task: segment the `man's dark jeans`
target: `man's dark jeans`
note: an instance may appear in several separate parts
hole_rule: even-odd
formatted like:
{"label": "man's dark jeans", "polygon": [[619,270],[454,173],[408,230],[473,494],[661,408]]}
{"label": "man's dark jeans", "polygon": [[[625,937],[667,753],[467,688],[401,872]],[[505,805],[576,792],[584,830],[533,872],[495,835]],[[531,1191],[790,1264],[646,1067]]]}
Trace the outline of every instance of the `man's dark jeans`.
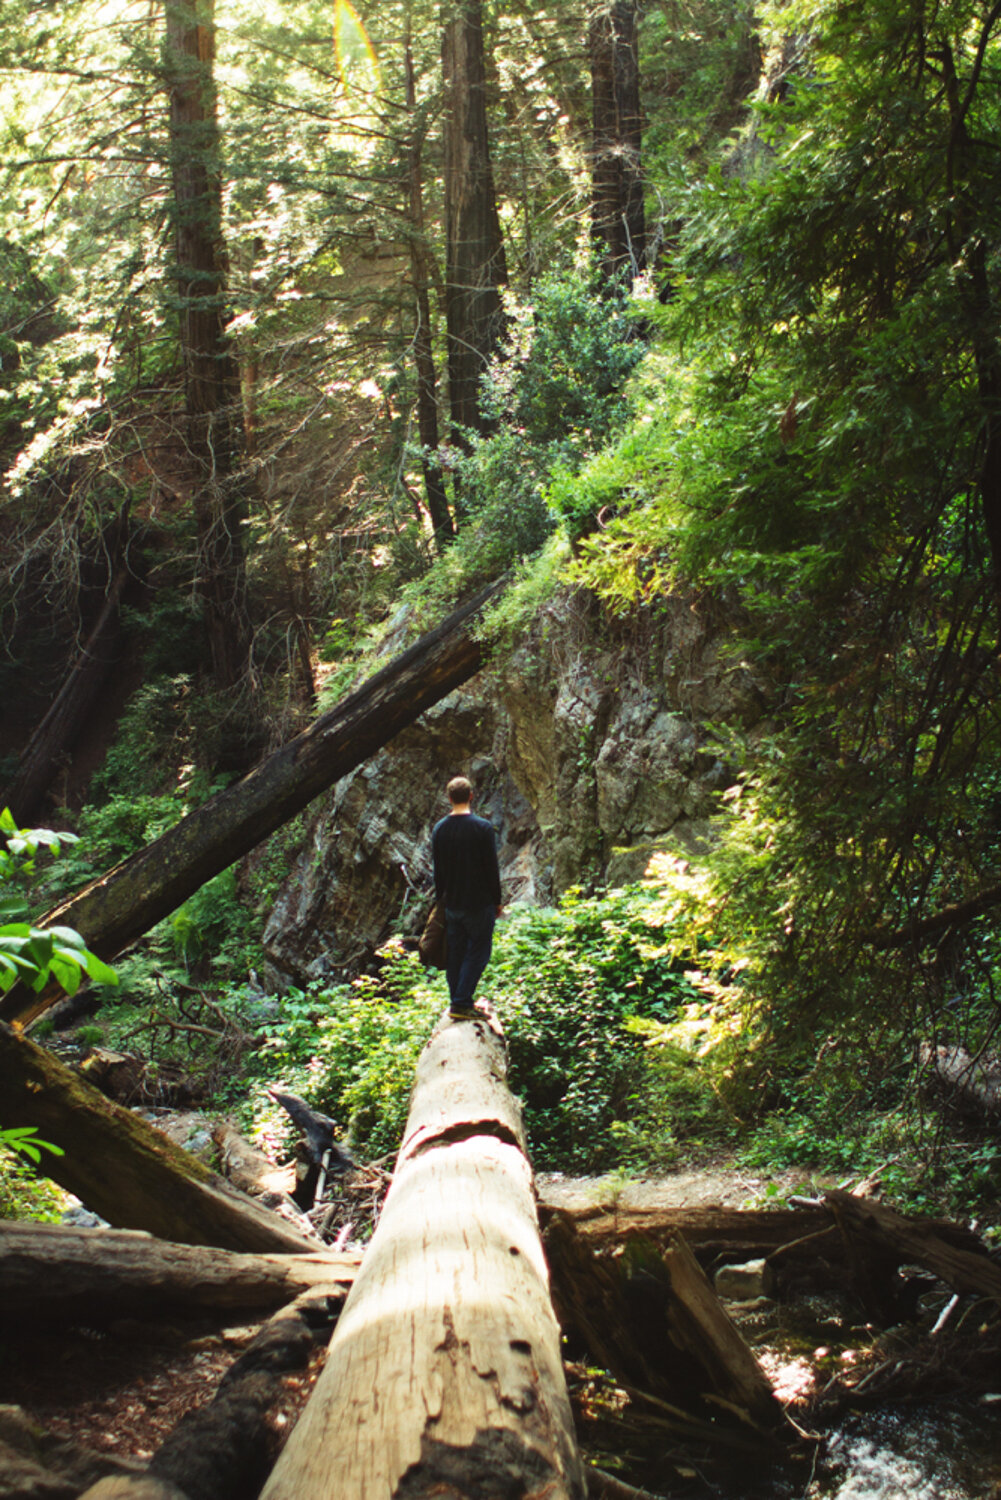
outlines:
{"label": "man's dark jeans", "polygon": [[446,909],[447,955],[446,969],[451,1007],[459,1009],[471,1007],[476,986],[483,973],[491,954],[493,932],[496,920],[496,907],[492,905],[470,911]]}

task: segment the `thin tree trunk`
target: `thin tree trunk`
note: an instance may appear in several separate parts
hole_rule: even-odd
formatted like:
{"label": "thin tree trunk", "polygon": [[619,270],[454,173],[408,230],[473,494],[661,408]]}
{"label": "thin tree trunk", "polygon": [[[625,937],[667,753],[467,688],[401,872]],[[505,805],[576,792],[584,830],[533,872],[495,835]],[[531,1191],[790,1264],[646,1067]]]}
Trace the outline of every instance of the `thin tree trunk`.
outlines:
{"label": "thin tree trunk", "polygon": [[437,382],[433,351],[429,289],[429,257],[424,224],[422,170],[423,120],[418,116],[411,40],[408,33],[405,50],[406,94],[409,119],[413,120],[413,131],[407,147],[411,269],[415,298],[416,322],[413,347],[417,379],[417,409],[426,497],[438,551],[454,534],[442,467],[438,456],[439,442]]}
{"label": "thin tree trunk", "polygon": [[337,1327],[320,1380],[263,1492],[260,1500],[424,1500],[434,1496],[513,1496],[582,1500],[584,1486],[536,1217],[519,1109],[506,1087],[503,1042],[482,1019],[438,1026],[421,1057],[406,1131],[383,1213]]}
{"label": "thin tree trunk", "polygon": [[503,307],[499,288],[507,282],[504,248],[496,201],[487,127],[485,62],[481,0],[454,0],[443,34],[443,63],[446,107],[444,144],[445,208],[447,252],[446,285],[446,314],[448,341],[449,401],[454,440],[462,445],[466,430],[483,431],[487,425],[480,410],[479,381],[503,331]]}
{"label": "thin tree trunk", "polygon": [[594,13],[589,30],[589,50],[592,86],[593,139],[592,152],[592,231],[594,242],[609,281],[624,274],[630,282],[645,265],[645,224],[641,162],[642,122],[635,0],[614,0]]}
{"label": "thin tree trunk", "polygon": [[[366,760],[426,710],[474,675],[483,664],[484,651],[470,629],[480,610],[503,584],[491,585],[233,786],[225,789],[162,836],[43,916],[38,925],[68,925],[77,929],[97,954],[108,959],[136,940],[194,892],[302,810],[319,793]],[[0,1000],[0,1019],[27,1024],[63,996],[54,986],[40,996],[17,986]]]}
{"label": "thin tree trunk", "polygon": [[170,92],[170,135],[176,269],[185,373],[186,441],[194,473],[193,503],[199,542],[198,592],[202,603],[215,680],[223,687],[235,685],[246,672],[250,636],[241,527],[245,514],[236,476],[239,467],[241,398],[238,370],[225,333],[225,289],[219,137],[214,78],[214,0],[169,0],[166,11],[165,66]]}

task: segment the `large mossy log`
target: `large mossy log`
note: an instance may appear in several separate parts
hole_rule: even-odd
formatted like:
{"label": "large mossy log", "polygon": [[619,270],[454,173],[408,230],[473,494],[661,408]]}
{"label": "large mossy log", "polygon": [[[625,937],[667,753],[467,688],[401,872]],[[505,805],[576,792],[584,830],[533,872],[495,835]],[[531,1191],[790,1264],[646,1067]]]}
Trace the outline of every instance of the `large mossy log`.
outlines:
{"label": "large mossy log", "polygon": [[44,1172],[116,1227],[146,1230],[165,1239],[250,1252],[315,1252],[317,1242],[230,1186],[227,1182],[133,1113],[107,1099],[42,1048],[0,1022],[0,1092],[5,1120],[36,1128],[40,1138],[61,1148],[63,1155],[45,1153]]}
{"label": "large mossy log", "polygon": [[182,1311],[227,1313],[235,1309],[271,1309],[288,1303],[301,1293],[321,1286],[345,1295],[357,1272],[361,1257],[343,1254],[253,1254],[167,1242],[133,1230],[90,1229],[68,1225],[0,1221],[0,1300],[10,1321],[51,1324],[86,1319],[88,1325],[123,1316],[156,1317]]}
{"label": "large mossy log", "polygon": [[382,1216],[332,1340],[325,1370],[265,1489],[261,1500],[415,1500],[510,1495],[526,1500],[578,1500],[586,1493],[561,1362],[559,1334],[551,1305],[519,1112],[506,1087],[503,1042],[483,1019],[439,1026],[421,1057],[405,1137]]}
{"label": "large mossy log", "polygon": [[[502,586],[498,583],[485,589],[239,781],[211,799],[159,838],[41,917],[40,926],[65,925],[79,930],[93,951],[108,960],[146,932],[204,884],[296,815],[318,794],[365,761],[426,710],[474,675],[483,662],[483,649],[470,627],[485,604]],[[18,987],[0,1000],[0,1019],[27,1024],[61,996],[61,991],[37,995]]]}

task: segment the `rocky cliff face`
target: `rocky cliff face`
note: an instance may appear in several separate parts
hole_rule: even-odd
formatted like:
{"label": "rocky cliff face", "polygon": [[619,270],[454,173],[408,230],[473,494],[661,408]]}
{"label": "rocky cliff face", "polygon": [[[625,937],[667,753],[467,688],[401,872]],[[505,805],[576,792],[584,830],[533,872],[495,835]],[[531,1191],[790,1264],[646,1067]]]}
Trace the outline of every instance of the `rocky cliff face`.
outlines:
{"label": "rocky cliff face", "polygon": [[566,592],[548,606],[516,652],[439,705],[329,793],[270,916],[263,940],[276,971],[300,983],[355,967],[394,930],[414,932],[427,911],[431,886],[430,829],[448,811],[443,789],[451,774],[468,773],[477,788],[476,809],[497,828],[505,900],[546,903],[572,884],[619,884],[639,878],[657,848],[696,849],[705,837],[716,797],[731,776],[706,743],[705,724],[722,721],[750,726],[761,716],[763,697],[746,669],[724,658],[725,630],[706,603],[671,597],[625,622],[610,622],[588,595]]}

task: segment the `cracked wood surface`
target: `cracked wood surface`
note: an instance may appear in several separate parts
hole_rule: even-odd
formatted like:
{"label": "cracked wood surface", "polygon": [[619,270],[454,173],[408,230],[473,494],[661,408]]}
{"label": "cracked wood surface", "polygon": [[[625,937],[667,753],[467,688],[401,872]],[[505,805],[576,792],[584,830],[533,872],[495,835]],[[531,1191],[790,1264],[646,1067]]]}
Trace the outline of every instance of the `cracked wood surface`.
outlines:
{"label": "cracked wood surface", "polygon": [[180,1309],[272,1308],[286,1303],[303,1291],[320,1287],[345,1294],[360,1265],[359,1256],[326,1252],[318,1243],[314,1254],[250,1254],[162,1241],[143,1232],[12,1221],[0,1221],[0,1300],[12,1320],[57,1323],[83,1315],[92,1321],[134,1315],[159,1316]]}
{"label": "cracked wood surface", "polygon": [[311,1399],[261,1496],[266,1500],[416,1500],[433,1495],[442,1500],[533,1500],[579,1500],[585,1492],[561,1361],[559,1335],[551,1302],[519,1112],[506,1087],[503,1044],[485,1020],[440,1025],[422,1055],[404,1141],[382,1216],[333,1338],[327,1363]]}

